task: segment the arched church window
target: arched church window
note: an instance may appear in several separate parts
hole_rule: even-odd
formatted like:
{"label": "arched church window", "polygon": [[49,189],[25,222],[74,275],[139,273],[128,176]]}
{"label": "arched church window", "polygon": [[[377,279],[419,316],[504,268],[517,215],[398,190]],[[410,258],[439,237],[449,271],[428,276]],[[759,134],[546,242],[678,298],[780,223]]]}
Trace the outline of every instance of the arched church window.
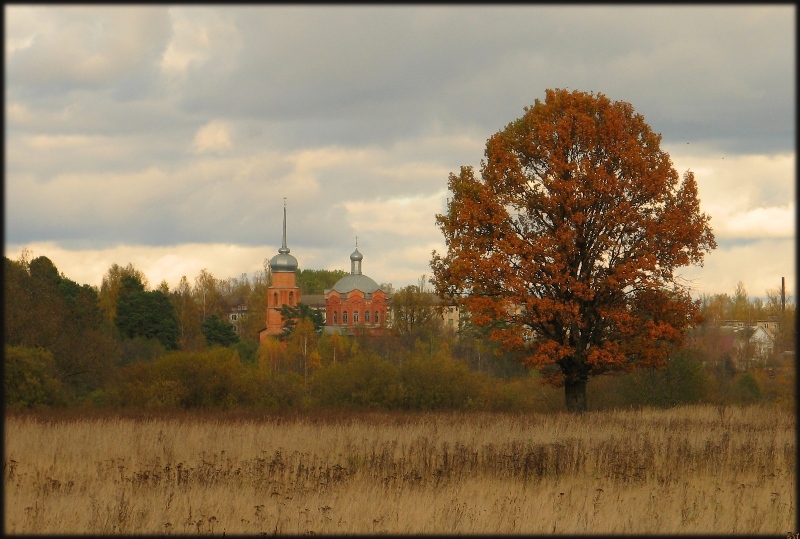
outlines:
{"label": "arched church window", "polygon": [[365,323],[368,324],[370,323],[370,313],[367,309],[367,311],[365,311]]}
{"label": "arched church window", "polygon": [[274,292],[274,300],[273,305],[277,306],[279,304],[278,297],[278,292]]}
{"label": "arched church window", "polygon": [[379,313],[380,312],[376,311],[374,313],[374,323],[377,325],[379,325]]}
{"label": "arched church window", "polygon": [[348,315],[346,310],[345,312],[344,310],[342,317],[342,322],[343,324],[347,324]]}
{"label": "arched church window", "polygon": [[289,294],[289,305],[293,306],[294,304],[294,297],[293,292],[290,291]]}
{"label": "arched church window", "polygon": [[338,324],[338,312],[334,312],[333,315],[333,322],[334,324]]}
{"label": "arched church window", "polygon": [[353,323],[356,324],[359,322],[359,313],[358,311],[354,311],[353,316]]}

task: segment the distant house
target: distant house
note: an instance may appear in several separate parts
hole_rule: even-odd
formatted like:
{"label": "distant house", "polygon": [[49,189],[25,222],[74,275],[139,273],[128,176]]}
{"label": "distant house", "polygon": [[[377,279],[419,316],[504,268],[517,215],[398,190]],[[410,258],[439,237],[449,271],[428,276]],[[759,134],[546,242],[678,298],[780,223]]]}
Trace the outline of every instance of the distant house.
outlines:
{"label": "distant house", "polygon": [[752,328],[763,328],[766,332],[774,341],[779,330],[779,323],[776,316],[771,316],[767,319],[763,319],[754,321],[750,320],[744,320],[734,319],[724,320],[719,323],[719,327],[728,327],[743,328],[747,327]]}
{"label": "distant house", "polygon": [[444,305],[442,308],[442,318],[446,328],[456,331],[461,328],[462,320],[462,313],[460,307],[453,305]]}
{"label": "distant house", "polygon": [[742,339],[737,341],[738,347],[750,356],[754,360],[765,360],[774,352],[774,336],[762,326],[755,326],[750,328],[752,332],[749,337],[742,335]]}
{"label": "distant house", "polygon": [[732,342],[734,364],[738,370],[747,370],[752,368],[765,366],[767,359],[774,353],[775,341],[775,333],[761,325],[745,325],[729,325],[721,326],[720,329],[726,334],[733,337]]}
{"label": "distant house", "polygon": [[467,318],[466,310],[461,308],[455,303],[443,300],[439,297],[434,295],[433,297],[434,303],[441,316],[445,328],[457,332],[461,330]]}
{"label": "distant house", "polygon": [[240,304],[229,308],[228,321],[233,327],[236,333],[241,336],[242,324],[250,312],[245,304]]}

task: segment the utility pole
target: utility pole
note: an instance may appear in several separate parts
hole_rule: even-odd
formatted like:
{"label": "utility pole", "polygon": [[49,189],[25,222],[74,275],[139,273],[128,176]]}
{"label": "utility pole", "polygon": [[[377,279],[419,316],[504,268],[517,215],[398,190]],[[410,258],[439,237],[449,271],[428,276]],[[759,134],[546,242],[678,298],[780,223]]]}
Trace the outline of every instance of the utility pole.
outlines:
{"label": "utility pole", "polygon": [[782,314],[785,314],[785,279],[786,278],[782,277],[781,294],[781,304]]}

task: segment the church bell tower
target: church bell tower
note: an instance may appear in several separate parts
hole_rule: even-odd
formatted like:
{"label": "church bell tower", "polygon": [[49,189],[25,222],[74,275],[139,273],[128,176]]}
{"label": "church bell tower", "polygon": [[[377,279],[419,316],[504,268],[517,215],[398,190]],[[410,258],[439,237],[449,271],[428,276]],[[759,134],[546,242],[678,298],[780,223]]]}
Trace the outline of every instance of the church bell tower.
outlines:
{"label": "church bell tower", "polygon": [[298,267],[297,259],[290,254],[290,250],[287,246],[286,223],[286,201],[284,197],[283,222],[283,232],[282,245],[277,254],[270,261],[270,267],[272,275],[272,285],[268,288],[267,299],[266,326],[265,330],[261,332],[260,341],[264,342],[266,336],[283,334],[283,322],[280,310],[284,305],[295,306],[300,302],[300,290],[296,283],[296,271]]}

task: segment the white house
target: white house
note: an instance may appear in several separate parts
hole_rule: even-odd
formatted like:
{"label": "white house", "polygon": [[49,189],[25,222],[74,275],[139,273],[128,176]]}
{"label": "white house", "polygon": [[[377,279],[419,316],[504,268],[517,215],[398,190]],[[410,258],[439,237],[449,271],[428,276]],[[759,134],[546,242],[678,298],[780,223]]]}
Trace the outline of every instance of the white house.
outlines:
{"label": "white house", "polygon": [[759,325],[755,326],[734,328],[736,339],[734,345],[737,351],[737,367],[742,370],[746,370],[753,367],[764,366],[768,357],[774,352],[774,335],[762,326]]}

